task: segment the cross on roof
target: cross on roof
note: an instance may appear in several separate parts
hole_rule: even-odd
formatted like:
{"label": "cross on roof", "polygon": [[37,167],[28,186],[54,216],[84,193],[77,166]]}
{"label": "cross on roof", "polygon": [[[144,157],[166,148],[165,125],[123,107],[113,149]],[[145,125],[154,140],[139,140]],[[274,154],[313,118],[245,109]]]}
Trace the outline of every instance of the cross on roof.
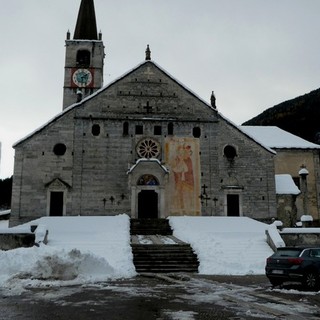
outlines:
{"label": "cross on roof", "polygon": [[144,71],[144,74],[147,75],[148,79],[152,76],[154,75],[154,73],[148,65],[147,70]]}
{"label": "cross on roof", "polygon": [[152,111],[152,109],[153,107],[149,105],[149,101],[147,101],[147,105],[142,108],[146,109],[147,113],[151,113]]}

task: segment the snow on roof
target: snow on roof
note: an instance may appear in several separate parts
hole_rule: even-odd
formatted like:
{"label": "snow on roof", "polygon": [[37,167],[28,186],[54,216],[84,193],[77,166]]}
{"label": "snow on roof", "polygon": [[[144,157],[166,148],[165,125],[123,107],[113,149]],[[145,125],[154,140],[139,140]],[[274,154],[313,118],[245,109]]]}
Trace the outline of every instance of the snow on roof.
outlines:
{"label": "snow on roof", "polygon": [[290,174],[277,174],[276,176],[275,174],[276,190],[276,194],[287,194],[296,195],[300,194],[300,190],[298,188],[295,184]]}
{"label": "snow on roof", "polygon": [[245,131],[242,126],[238,126],[230,120],[224,116],[220,113],[219,114],[221,118],[222,118],[230,124],[234,126],[236,128],[242,133],[244,134],[251,139],[264,148],[270,152],[274,154],[276,154],[276,152],[270,148],[267,144],[265,144],[262,142],[258,140],[252,135]]}
{"label": "snow on roof", "polygon": [[0,211],[0,216],[7,215],[9,215],[11,213],[11,209],[9,210]]}
{"label": "snow on roof", "polygon": [[169,173],[168,169],[164,166],[161,163],[158,159],[154,158],[148,158],[150,159],[145,158],[142,158],[138,159],[134,165],[127,171],[127,175],[128,174],[132,173],[135,168],[141,163],[146,162],[152,162],[156,163],[167,173]]}
{"label": "snow on roof", "polygon": [[301,168],[299,171],[299,175],[308,175],[309,173],[309,171],[305,168]]}
{"label": "snow on roof", "polygon": [[293,149],[291,148],[300,149],[320,149],[320,145],[315,144],[310,142],[290,133],[275,126],[240,126],[241,130],[253,137],[262,143],[270,148],[288,148]]}

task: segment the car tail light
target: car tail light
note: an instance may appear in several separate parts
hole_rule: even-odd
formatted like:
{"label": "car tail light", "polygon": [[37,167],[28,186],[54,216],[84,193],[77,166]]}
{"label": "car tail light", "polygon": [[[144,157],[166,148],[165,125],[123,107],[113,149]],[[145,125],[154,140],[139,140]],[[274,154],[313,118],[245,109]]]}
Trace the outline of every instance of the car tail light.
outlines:
{"label": "car tail light", "polygon": [[303,262],[303,258],[288,258],[288,262],[289,262],[294,265],[299,265]]}

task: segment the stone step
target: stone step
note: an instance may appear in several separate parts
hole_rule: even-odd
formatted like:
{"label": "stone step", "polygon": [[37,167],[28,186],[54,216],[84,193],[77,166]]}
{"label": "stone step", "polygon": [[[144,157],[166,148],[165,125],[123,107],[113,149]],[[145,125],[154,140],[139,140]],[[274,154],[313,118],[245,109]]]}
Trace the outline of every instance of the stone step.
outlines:
{"label": "stone step", "polygon": [[155,234],[164,235],[172,235],[172,230],[167,219],[131,219],[130,222],[130,229],[131,235],[157,235]]}
{"label": "stone step", "polygon": [[131,235],[131,243],[132,245],[149,244],[157,244],[161,245],[166,244],[184,244],[186,243],[177,238],[171,235],[160,235],[162,236],[156,235]]}
{"label": "stone step", "polygon": [[131,244],[133,256],[133,261],[137,272],[162,272],[166,273],[171,272],[197,272],[199,264],[196,254],[192,250],[191,246],[176,238],[172,234],[172,230],[167,219],[131,219],[130,231],[131,233]]}
{"label": "stone step", "polygon": [[168,244],[154,244],[150,245],[136,244],[132,244],[133,260],[137,272],[197,272],[198,270],[199,263],[196,255],[189,244],[176,244],[172,245]]}
{"label": "stone step", "polygon": [[195,273],[199,271],[195,268],[183,268],[179,267],[181,268],[141,268],[137,269],[137,272],[142,273],[177,273],[181,272],[190,273]]}

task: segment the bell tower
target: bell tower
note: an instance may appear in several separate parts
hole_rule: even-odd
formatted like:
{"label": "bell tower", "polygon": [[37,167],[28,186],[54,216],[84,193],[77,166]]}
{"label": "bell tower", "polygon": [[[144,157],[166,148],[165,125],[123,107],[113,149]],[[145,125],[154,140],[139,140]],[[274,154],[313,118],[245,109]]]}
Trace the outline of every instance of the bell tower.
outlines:
{"label": "bell tower", "polygon": [[97,29],[94,2],[93,0],[81,0],[81,2],[74,34],[73,39],[70,39],[70,31],[67,32],[66,45],[65,67],[64,84],[63,105],[63,109],[81,100],[101,88],[103,84],[103,70],[105,53],[104,52],[104,46],[101,33],[97,34]]}

